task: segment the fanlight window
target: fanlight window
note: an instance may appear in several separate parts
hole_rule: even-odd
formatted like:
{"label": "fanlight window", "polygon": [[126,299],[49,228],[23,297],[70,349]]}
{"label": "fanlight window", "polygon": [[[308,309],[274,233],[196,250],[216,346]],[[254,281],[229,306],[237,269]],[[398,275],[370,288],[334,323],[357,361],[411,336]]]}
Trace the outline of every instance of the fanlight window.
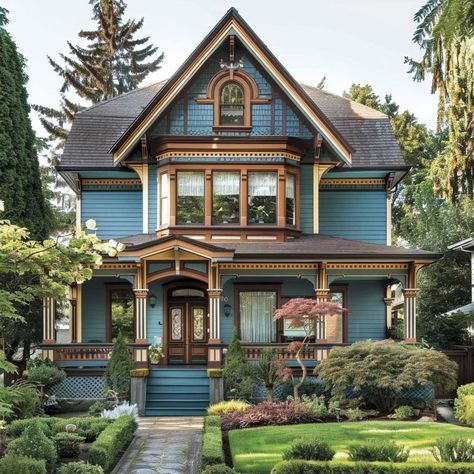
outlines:
{"label": "fanlight window", "polygon": [[223,125],[238,125],[236,126],[244,125],[244,95],[242,87],[237,82],[229,82],[222,88],[220,106],[220,124]]}

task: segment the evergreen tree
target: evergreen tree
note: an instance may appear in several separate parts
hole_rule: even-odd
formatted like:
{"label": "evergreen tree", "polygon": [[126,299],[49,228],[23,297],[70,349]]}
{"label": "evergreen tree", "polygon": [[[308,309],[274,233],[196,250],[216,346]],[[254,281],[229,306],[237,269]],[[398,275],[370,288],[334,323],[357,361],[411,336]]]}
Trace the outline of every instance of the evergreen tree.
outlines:
{"label": "evergreen tree", "polygon": [[244,353],[237,335],[234,331],[232,339],[228,347],[224,361],[223,372],[225,398],[251,399],[252,383],[251,368],[244,358]]}
{"label": "evergreen tree", "polygon": [[120,333],[115,340],[110,360],[107,366],[105,376],[105,386],[106,390],[111,390],[115,392],[120,396],[127,396],[129,391],[130,379],[130,371],[133,367],[133,365],[126,343],[125,337]]}
{"label": "evergreen tree", "polygon": [[34,239],[47,239],[51,226],[51,213],[48,205],[43,195],[37,153],[35,146],[35,137],[29,117],[29,110],[26,87],[27,77],[24,71],[25,65],[25,60],[17,50],[16,46],[5,27],[8,22],[6,9],[0,7],[0,200],[4,201],[4,211],[0,213],[0,218],[9,220],[14,223],[28,228]]}

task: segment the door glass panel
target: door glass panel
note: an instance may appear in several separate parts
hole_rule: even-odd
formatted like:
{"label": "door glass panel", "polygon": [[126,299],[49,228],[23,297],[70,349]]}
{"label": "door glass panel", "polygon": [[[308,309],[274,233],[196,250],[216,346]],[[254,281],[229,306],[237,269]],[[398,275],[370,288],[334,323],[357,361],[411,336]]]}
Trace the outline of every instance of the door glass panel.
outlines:
{"label": "door glass panel", "polygon": [[132,289],[112,289],[110,293],[111,338],[112,342],[118,335],[120,333],[124,336],[127,342],[133,342],[134,338],[134,295]]}
{"label": "door glass panel", "polygon": [[205,339],[204,316],[204,308],[192,308],[193,326],[193,340],[197,341],[201,341]]}
{"label": "door glass panel", "polygon": [[181,341],[183,337],[183,315],[182,308],[177,307],[171,309],[171,341]]}

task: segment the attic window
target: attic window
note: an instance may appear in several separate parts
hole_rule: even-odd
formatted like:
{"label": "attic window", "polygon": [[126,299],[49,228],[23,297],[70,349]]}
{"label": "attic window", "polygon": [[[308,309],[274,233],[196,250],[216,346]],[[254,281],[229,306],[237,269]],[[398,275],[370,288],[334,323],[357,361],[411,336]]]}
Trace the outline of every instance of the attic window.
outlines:
{"label": "attic window", "polygon": [[228,82],[223,87],[221,92],[220,109],[220,125],[229,126],[244,126],[244,104],[245,100],[244,96],[244,92],[241,86],[235,82]]}

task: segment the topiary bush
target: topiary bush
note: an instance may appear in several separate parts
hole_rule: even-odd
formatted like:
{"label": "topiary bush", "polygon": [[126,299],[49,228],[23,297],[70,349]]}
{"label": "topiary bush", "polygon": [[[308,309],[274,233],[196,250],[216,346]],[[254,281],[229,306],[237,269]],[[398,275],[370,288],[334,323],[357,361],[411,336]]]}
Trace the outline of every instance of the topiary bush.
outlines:
{"label": "topiary bush", "polygon": [[457,390],[457,395],[454,403],[455,409],[455,414],[457,419],[462,422],[466,424],[474,424],[474,402],[472,397],[474,397],[474,383],[470,383],[459,387]]}
{"label": "topiary bush", "polygon": [[474,452],[473,439],[470,440],[462,438],[455,438],[451,439],[441,438],[436,441],[435,447],[432,449],[433,457],[439,462],[450,462],[455,463],[474,462]]}
{"label": "topiary bush", "polygon": [[75,462],[65,464],[60,467],[58,474],[104,474],[104,470],[100,466],[87,463],[83,461]]}
{"label": "topiary bush", "polygon": [[237,474],[235,470],[224,464],[216,464],[208,466],[200,472],[202,473],[200,474]]}
{"label": "topiary bush", "polygon": [[448,390],[456,386],[457,374],[457,364],[453,362],[444,354],[435,350],[422,348],[409,344],[399,343],[389,340],[387,341],[363,341],[355,343],[347,347],[338,347],[331,350],[327,358],[320,363],[315,369],[315,373],[319,375],[326,388],[331,391],[332,395],[341,399],[345,397],[348,392],[353,391],[364,394],[367,401],[380,411],[386,413],[391,412],[398,403],[398,399],[408,390],[424,386],[428,384],[439,385]]}
{"label": "topiary bush", "polygon": [[372,442],[350,446],[348,449],[349,457],[350,461],[368,461],[393,462],[398,463],[407,461],[409,454],[409,450],[405,451],[404,446],[399,446],[393,442],[389,441],[372,441]]}
{"label": "topiary bush", "polygon": [[413,414],[413,410],[410,406],[406,405],[401,405],[403,406],[398,407],[394,410],[393,414],[389,415],[388,418],[393,419],[400,421],[405,420],[412,418]]}
{"label": "topiary bush", "polygon": [[74,417],[72,418],[51,418],[56,421],[50,423],[51,431],[52,435],[66,431],[66,426],[72,424],[76,426],[75,433],[84,437],[86,442],[94,442],[98,437],[113,421],[105,418],[83,417]]}
{"label": "topiary bush", "polygon": [[49,418],[45,418],[35,417],[36,418],[31,418],[11,421],[11,424],[6,427],[6,433],[9,437],[16,438],[20,437],[26,429],[29,426],[33,423],[36,423],[47,437],[51,437],[51,429],[50,425]]}
{"label": "topiary bush", "polygon": [[120,332],[114,342],[111,357],[108,363],[105,374],[105,385],[106,391],[112,390],[122,396],[128,396],[130,384],[130,372],[133,367],[133,363],[127,347],[125,338]]}
{"label": "topiary bush", "polygon": [[64,380],[66,376],[65,372],[58,367],[52,361],[40,357],[33,359],[29,359],[27,366],[27,378],[29,382],[43,385],[46,391],[47,391],[54,385]]}
{"label": "topiary bush", "polygon": [[52,441],[53,441],[56,447],[59,457],[66,458],[74,458],[79,456],[81,443],[83,443],[85,438],[75,433],[62,432],[57,434],[52,437]]}
{"label": "topiary bush", "polygon": [[290,447],[284,452],[282,456],[284,460],[297,459],[322,461],[329,461],[333,459],[335,452],[329,445],[328,443],[317,438],[311,439],[300,438],[294,441]]}
{"label": "topiary bush", "polygon": [[233,412],[241,412],[247,410],[251,405],[247,401],[239,400],[231,400],[227,401],[222,401],[218,403],[212,405],[207,409],[207,414],[211,416],[216,416],[214,415],[221,416]]}
{"label": "topiary bush", "polygon": [[46,465],[45,460],[41,459],[34,459],[30,457],[25,457],[25,456],[9,454],[4,457],[0,459],[0,474],[47,474]]}
{"label": "topiary bush", "polygon": [[204,426],[202,442],[201,459],[201,466],[204,468],[208,466],[219,464],[223,464],[225,460],[224,457],[222,435],[220,424],[220,418],[217,416],[208,416],[204,418]]}
{"label": "topiary bush", "polygon": [[33,422],[25,430],[22,436],[10,442],[7,447],[6,452],[7,455],[18,456],[25,456],[46,461],[46,468],[48,472],[54,472],[55,467],[57,460],[57,452],[54,443],[45,436],[38,423]]}

